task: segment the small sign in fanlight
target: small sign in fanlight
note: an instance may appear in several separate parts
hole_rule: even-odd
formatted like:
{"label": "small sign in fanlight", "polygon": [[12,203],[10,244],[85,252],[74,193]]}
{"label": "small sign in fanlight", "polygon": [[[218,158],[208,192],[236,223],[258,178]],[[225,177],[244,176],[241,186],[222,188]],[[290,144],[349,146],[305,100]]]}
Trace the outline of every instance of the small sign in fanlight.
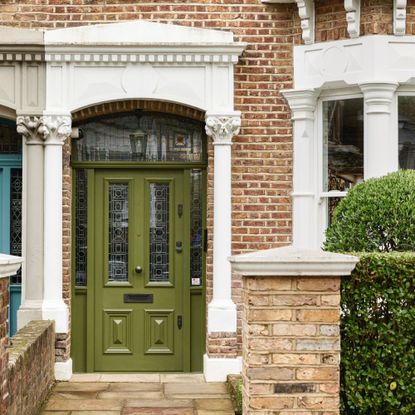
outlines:
{"label": "small sign in fanlight", "polygon": [[192,286],[200,286],[201,280],[200,278],[192,278],[191,281],[192,282]]}

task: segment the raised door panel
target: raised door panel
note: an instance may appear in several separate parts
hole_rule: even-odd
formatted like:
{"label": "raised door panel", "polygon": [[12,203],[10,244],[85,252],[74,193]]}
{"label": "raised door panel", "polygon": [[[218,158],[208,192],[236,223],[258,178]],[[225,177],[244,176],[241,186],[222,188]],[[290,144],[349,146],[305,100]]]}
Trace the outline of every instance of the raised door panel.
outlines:
{"label": "raised door panel", "polygon": [[149,310],[145,309],[145,354],[174,354],[174,310]]}
{"label": "raised door panel", "polygon": [[122,309],[118,310],[110,309],[106,309],[103,313],[103,325],[104,329],[103,334],[103,354],[133,354],[132,339],[132,309]]}

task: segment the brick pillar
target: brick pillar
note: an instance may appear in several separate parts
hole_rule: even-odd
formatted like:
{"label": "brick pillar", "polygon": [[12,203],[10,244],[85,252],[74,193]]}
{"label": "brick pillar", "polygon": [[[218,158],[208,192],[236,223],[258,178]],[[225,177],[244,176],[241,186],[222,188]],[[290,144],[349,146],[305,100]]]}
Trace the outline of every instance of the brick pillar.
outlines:
{"label": "brick pillar", "polygon": [[243,275],[243,314],[242,331],[244,396],[243,394],[244,415],[263,414],[278,411],[279,415],[339,415],[340,311],[340,280],[342,275],[350,275],[358,259],[354,257],[318,251],[308,251],[287,247],[232,257],[233,269]]}
{"label": "brick pillar", "polygon": [[7,349],[9,341],[8,334],[8,317],[9,295],[8,289],[9,283],[9,276],[15,274],[20,267],[22,261],[20,258],[8,255],[0,254],[0,414],[7,414],[8,412],[9,399],[8,380],[8,353]]}

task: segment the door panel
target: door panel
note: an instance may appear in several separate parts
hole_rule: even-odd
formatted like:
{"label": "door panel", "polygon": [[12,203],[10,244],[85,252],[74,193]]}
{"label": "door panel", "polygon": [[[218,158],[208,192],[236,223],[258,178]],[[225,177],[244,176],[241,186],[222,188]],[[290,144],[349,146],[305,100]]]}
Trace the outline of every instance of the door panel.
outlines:
{"label": "door panel", "polygon": [[95,314],[94,320],[95,340],[95,371],[183,371],[183,340],[185,331],[178,322],[184,317],[183,260],[181,247],[183,239],[183,220],[178,213],[178,206],[183,204],[183,172],[175,171],[126,170],[122,171],[102,170],[95,173]]}

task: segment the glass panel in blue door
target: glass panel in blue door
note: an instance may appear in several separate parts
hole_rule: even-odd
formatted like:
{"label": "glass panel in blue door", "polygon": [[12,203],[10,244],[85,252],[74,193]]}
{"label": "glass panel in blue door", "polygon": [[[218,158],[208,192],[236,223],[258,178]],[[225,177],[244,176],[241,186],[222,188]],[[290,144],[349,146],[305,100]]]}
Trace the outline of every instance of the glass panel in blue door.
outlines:
{"label": "glass panel in blue door", "polygon": [[109,244],[108,282],[128,282],[128,218],[129,214],[128,209],[128,183],[109,183]]}
{"label": "glass panel in blue door", "polygon": [[150,257],[150,282],[164,282],[169,281],[169,184],[163,183],[151,183],[150,186]]}

